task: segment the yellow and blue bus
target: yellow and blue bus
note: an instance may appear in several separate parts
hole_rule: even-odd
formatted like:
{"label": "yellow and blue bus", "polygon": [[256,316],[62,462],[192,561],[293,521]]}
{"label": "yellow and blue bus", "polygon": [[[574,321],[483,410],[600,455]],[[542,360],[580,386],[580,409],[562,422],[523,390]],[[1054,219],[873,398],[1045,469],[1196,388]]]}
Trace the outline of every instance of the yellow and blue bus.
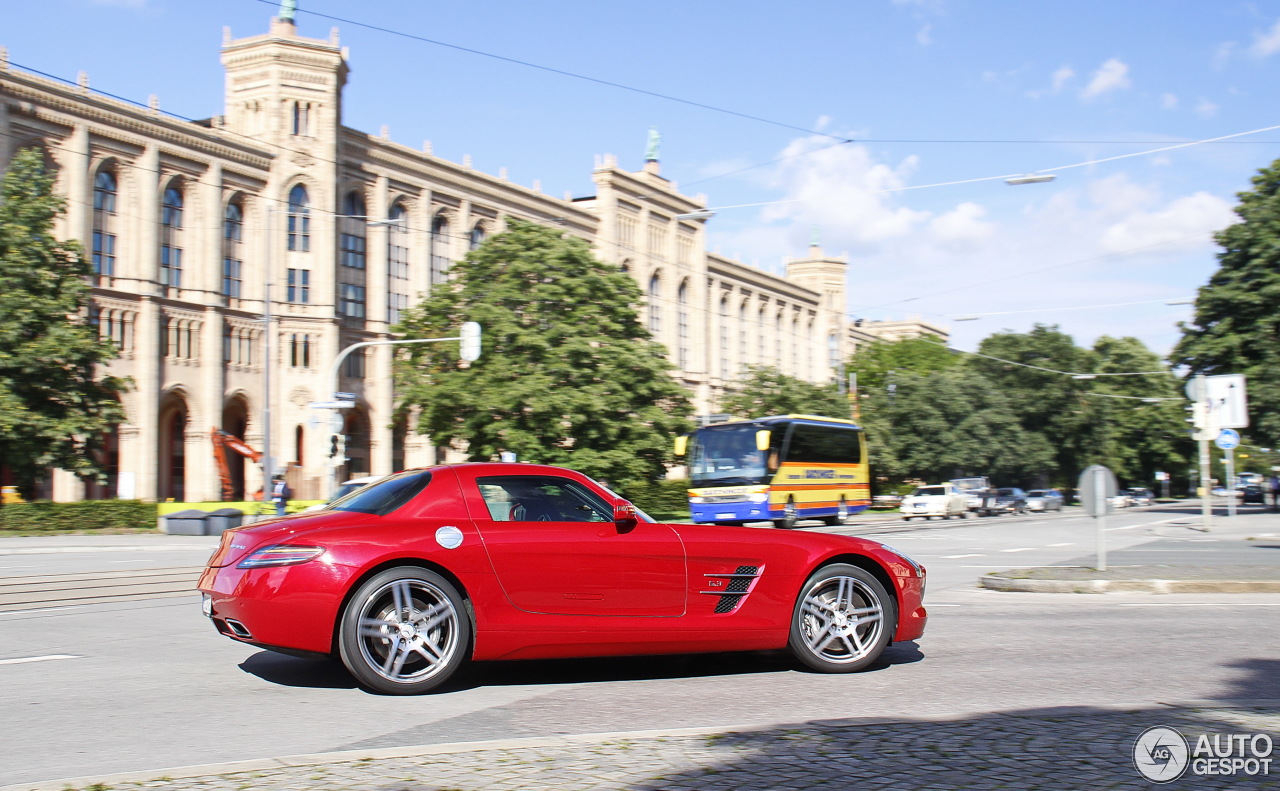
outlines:
{"label": "yellow and blue bus", "polygon": [[871,501],[864,431],[852,420],[806,415],[785,415],[707,425],[676,441],[676,455],[688,457],[690,512],[694,523],[740,525],[747,522],[771,520],[777,527],[792,528],[800,519],[821,519],[831,525],[843,524],[849,515],[867,509]]}

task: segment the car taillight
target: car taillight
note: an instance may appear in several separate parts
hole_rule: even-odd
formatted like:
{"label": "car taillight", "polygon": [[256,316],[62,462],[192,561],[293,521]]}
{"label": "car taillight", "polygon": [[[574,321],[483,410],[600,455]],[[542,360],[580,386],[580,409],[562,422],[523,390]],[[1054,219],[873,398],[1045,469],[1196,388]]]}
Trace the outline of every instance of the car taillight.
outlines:
{"label": "car taillight", "polygon": [[325,552],[325,547],[288,545],[273,545],[256,550],[238,563],[237,568],[246,569],[294,565],[304,563],[319,557]]}

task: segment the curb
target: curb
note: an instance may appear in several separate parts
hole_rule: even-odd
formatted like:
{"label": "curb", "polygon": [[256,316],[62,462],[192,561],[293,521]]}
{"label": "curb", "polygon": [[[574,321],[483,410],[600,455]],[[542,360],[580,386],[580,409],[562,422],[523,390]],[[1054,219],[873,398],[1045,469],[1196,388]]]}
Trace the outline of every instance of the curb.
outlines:
{"label": "curb", "polygon": [[[0,791],[61,791],[88,786],[218,777],[222,775],[385,759],[468,754],[487,751],[599,745],[617,741],[724,735],[795,726],[793,722],[763,722],[730,726],[610,732],[383,748],[315,753],[138,771],[93,775],[0,786]],[[961,721],[980,716],[1002,716],[1018,718],[1057,716],[1074,707],[1053,706],[1008,712],[981,710],[963,710],[906,717],[859,717],[811,721],[810,726],[853,727],[889,724]],[[1129,711],[1155,711],[1173,709],[1280,709],[1280,699],[1222,699],[1210,700],[1155,701],[1093,705],[1092,710]]]}
{"label": "curb", "polygon": [[984,574],[979,580],[980,587],[1007,592],[1090,593],[1151,593],[1160,594],[1183,593],[1280,593],[1280,581],[1254,580],[1177,580],[1155,579],[1127,580],[1086,579],[1078,580],[1030,579],[1016,579]]}

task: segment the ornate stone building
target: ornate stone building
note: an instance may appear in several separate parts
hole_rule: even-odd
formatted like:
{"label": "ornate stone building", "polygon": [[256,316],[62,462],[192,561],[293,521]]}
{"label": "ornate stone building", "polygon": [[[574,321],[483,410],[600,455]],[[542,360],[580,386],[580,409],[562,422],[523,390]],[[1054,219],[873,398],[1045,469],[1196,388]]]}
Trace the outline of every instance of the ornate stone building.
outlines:
{"label": "ornate stone building", "polygon": [[[455,162],[341,124],[342,97],[349,64],[335,29],[327,41],[300,36],[292,20],[276,18],[267,34],[224,41],[225,107],[223,115],[193,123],[93,92],[85,79],[73,86],[10,67],[0,49],[0,169],[20,146],[43,147],[69,205],[58,233],[81,240],[95,262],[91,319],[121,350],[110,372],[132,378],[135,387],[123,398],[128,419],[108,441],[109,485],[87,488],[70,474],[55,470],[46,493],[57,499],[117,497],[186,501],[215,500],[222,494],[209,430],[219,428],[272,455],[301,499],[321,496],[332,473],[328,461],[332,413],[307,406],[333,397],[329,366],[341,350],[356,342],[387,339],[401,312],[448,277],[449,266],[515,217],[553,225],[591,241],[599,257],[630,271],[645,292],[647,325],[666,346],[700,412],[708,413],[745,363],[769,364],[810,381],[828,381],[857,344],[876,337],[876,322],[856,325],[845,318],[846,263],[814,247],[781,278],[705,250],[704,199],[685,196],[662,175],[655,155],[637,172],[622,170],[614,156],[602,157],[593,174],[597,194],[587,198],[557,198]],[[337,390],[355,394],[356,407],[341,418],[348,460],[337,475],[375,474],[436,461],[437,449],[405,424],[393,424],[390,346],[351,355],[341,369]],[[228,466],[235,499],[262,486],[260,468],[235,455]],[[944,330],[917,322],[897,322],[894,337]]]}

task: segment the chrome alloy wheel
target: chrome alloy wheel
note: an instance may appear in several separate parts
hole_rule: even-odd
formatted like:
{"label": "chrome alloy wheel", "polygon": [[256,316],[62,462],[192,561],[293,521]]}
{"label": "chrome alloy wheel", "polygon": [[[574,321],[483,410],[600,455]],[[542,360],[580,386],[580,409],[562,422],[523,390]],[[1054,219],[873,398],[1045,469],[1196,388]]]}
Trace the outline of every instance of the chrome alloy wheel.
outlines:
{"label": "chrome alloy wheel", "polygon": [[877,646],[884,627],[884,611],[877,595],[861,580],[846,576],[837,576],[828,579],[811,589],[804,599],[801,629],[809,650],[826,661],[842,664],[852,663],[864,658]]}
{"label": "chrome alloy wheel", "polygon": [[398,685],[418,685],[453,667],[452,659],[459,650],[460,615],[450,595],[431,581],[414,578],[400,578],[391,580],[374,589],[365,596],[359,610],[357,638],[359,653],[364,665],[379,677]]}

